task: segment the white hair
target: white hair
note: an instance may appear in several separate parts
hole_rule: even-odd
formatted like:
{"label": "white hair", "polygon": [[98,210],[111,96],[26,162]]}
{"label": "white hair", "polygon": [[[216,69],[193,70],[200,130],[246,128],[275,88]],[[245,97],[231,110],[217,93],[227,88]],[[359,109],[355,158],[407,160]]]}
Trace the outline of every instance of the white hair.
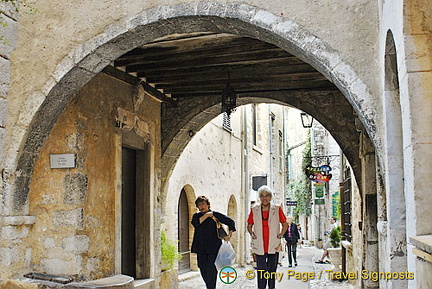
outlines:
{"label": "white hair", "polygon": [[265,193],[271,194],[270,195],[272,198],[272,191],[270,187],[263,185],[265,186],[261,186],[258,190],[258,195],[259,197]]}

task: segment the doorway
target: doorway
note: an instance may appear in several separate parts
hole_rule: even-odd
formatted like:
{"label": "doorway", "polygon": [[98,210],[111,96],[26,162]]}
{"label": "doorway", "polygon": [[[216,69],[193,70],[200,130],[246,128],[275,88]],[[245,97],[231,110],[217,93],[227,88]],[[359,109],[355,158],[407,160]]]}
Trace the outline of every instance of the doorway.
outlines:
{"label": "doorway", "polygon": [[137,172],[137,151],[126,147],[122,147],[122,186],[121,203],[122,209],[121,232],[121,273],[136,278],[136,192],[137,184],[136,180]]}
{"label": "doorway", "polygon": [[122,146],[122,179],[121,202],[121,265],[120,267],[121,273],[138,279],[145,279],[150,277],[151,273],[151,255],[153,248],[150,243],[151,230],[151,226],[150,222],[151,218],[150,181],[151,174],[150,164],[151,160],[149,144],[145,144],[142,149],[135,149],[130,147]]}
{"label": "doorway", "polygon": [[190,261],[189,238],[189,210],[187,196],[185,191],[183,187],[180,195],[178,205],[178,234],[179,242],[178,249],[180,254],[182,258],[179,262],[179,271],[181,272],[190,271]]}

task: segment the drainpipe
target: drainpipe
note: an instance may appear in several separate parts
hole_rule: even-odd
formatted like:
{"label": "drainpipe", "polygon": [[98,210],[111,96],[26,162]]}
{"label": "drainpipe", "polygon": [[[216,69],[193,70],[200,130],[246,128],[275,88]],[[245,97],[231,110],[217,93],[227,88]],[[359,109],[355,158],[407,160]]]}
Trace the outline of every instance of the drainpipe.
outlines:
{"label": "drainpipe", "polygon": [[269,176],[270,174],[269,181],[269,186],[274,190],[275,190],[273,181],[273,138],[272,134],[273,130],[273,121],[275,118],[275,117],[271,110],[271,106],[270,104],[268,105],[269,111],[269,132],[270,158],[270,165]]}
{"label": "drainpipe", "polygon": [[[243,166],[242,175],[244,187],[243,190],[245,198],[244,197],[245,202],[244,206],[245,220],[248,216],[250,208],[250,203],[249,180],[249,176],[248,153],[248,137],[247,114],[247,109],[251,106],[242,106],[243,118],[243,145],[242,149],[243,153],[242,160]],[[248,260],[249,254],[250,235],[246,233],[245,229],[244,240],[244,258],[243,258],[245,265]]]}

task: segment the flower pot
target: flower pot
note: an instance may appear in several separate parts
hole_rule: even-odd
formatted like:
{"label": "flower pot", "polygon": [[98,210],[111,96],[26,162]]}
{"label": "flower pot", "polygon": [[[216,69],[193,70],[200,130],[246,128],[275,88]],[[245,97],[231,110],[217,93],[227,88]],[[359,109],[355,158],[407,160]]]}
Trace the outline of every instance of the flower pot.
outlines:
{"label": "flower pot", "polygon": [[341,247],[337,247],[339,248],[329,248],[327,249],[329,253],[331,259],[331,263],[335,266],[334,270],[337,271],[341,270],[342,260],[342,251]]}

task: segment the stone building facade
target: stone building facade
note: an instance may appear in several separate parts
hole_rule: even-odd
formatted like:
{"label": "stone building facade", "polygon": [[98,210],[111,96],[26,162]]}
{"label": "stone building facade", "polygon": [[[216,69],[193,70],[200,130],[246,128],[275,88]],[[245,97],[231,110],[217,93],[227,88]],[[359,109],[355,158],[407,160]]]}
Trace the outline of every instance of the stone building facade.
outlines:
{"label": "stone building facade", "polygon": [[[80,279],[100,278],[121,272],[121,259],[116,255],[120,246],[122,205],[118,197],[121,179],[120,152],[131,148],[145,181],[138,183],[137,205],[145,208],[138,217],[146,221],[131,228],[142,233],[135,241],[142,255],[134,257],[136,278],[151,279],[157,288],[160,278],[160,252],[158,242],[163,218],[166,214],[167,188],[174,166],[190,139],[188,131],[196,132],[220,113],[220,99],[206,97],[193,100],[158,98],[140,90],[140,86],[113,79],[100,72],[120,56],[141,45],[180,35],[199,33],[225,33],[248,37],[274,45],[292,54],[295,60],[307,63],[333,84],[336,90],[275,91],[271,93],[246,95],[239,99],[239,104],[274,102],[294,106],[312,115],[332,134],[351,164],[361,200],[363,252],[369,252],[358,257],[365,268],[382,272],[414,272],[413,280],[391,279],[363,285],[370,288],[431,288],[431,225],[423,219],[431,214],[432,195],[428,193],[432,134],[430,114],[432,89],[431,8],[427,0],[358,1],[354,2],[339,0],[328,3],[313,1],[251,1],[245,2],[173,1],[169,2],[113,1],[71,2],[48,0],[33,3],[41,13],[17,15],[3,3],[0,8],[8,23],[5,33],[11,45],[0,47],[1,82],[0,101],[0,143],[2,190],[0,257],[1,279],[18,278],[28,271],[42,270],[50,274],[58,266],[74,265],[82,270],[67,273]],[[76,157],[76,167],[69,170],[47,169],[47,155],[72,152]]]}
{"label": "stone building facade", "polygon": [[[204,195],[210,199],[212,209],[228,215],[236,221],[237,232],[233,234],[232,243],[236,251],[237,263],[243,265],[250,262],[252,257],[250,253],[250,237],[245,233],[247,217],[252,203],[257,201],[257,187],[263,184],[270,186],[274,191],[274,203],[282,206],[285,174],[284,146],[285,142],[284,129],[284,115],[287,108],[283,106],[272,104],[253,104],[239,107],[230,117],[229,126],[222,114],[215,118],[194,135],[178,161],[171,176],[168,187],[167,206],[165,221],[162,225],[172,240],[179,240],[179,246],[189,250],[193,235],[193,228],[190,223],[191,215],[197,211],[194,202],[199,195]],[[191,259],[179,261],[179,270],[197,270],[196,255],[186,253],[183,257]],[[182,211],[180,204],[182,196],[187,199],[187,208]],[[185,219],[190,221],[186,224],[182,224],[182,213]],[[187,237],[182,238],[184,231],[188,232]]]}

